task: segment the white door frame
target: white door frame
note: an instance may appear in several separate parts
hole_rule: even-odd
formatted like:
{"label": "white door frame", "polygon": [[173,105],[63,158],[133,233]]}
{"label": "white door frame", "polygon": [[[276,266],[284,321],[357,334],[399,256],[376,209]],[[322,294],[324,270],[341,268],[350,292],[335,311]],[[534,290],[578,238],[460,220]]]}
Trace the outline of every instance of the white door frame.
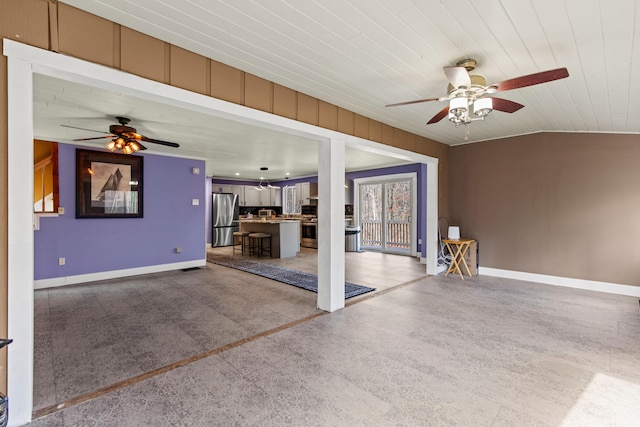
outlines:
{"label": "white door frame", "polygon": [[[411,180],[411,234],[409,255],[416,256],[417,252],[417,190],[417,172],[411,172],[371,177],[354,179],[354,217],[356,224],[361,224],[360,217],[360,185],[365,184],[382,184],[395,181]],[[383,252],[401,254],[405,254],[405,252],[393,251],[386,250]],[[383,234],[386,236],[384,224],[383,222]],[[383,218],[385,217],[383,212]]]}
{"label": "white door frame", "polygon": [[[11,400],[11,425],[23,425],[31,420],[33,401],[34,290],[33,191],[33,74],[40,74],[118,92],[124,92],[146,99],[241,122],[298,135],[312,140],[324,142],[335,140],[344,141],[344,147],[372,152],[412,162],[427,164],[427,188],[427,274],[436,274],[437,248],[437,181],[438,159],[322,128],[185,90],[72,57],[45,50],[10,40],[3,39],[3,53],[8,59],[8,201],[8,335],[15,340],[8,348],[8,367],[7,372],[8,394]],[[319,290],[330,294],[333,275],[326,275],[319,284]],[[331,223],[343,222],[345,212],[335,208],[331,213]],[[320,241],[319,251],[329,251],[329,244],[321,244],[331,240],[330,230],[326,230],[326,235]],[[340,257],[329,257],[331,267],[345,269]]]}

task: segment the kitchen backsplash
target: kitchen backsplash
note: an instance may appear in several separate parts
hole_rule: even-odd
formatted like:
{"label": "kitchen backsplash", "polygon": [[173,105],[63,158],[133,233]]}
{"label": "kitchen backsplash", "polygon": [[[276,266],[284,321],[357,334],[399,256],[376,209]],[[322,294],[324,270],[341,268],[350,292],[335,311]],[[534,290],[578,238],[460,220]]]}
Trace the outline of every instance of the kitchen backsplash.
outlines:
{"label": "kitchen backsplash", "polygon": [[245,206],[241,206],[239,209],[239,214],[242,215],[252,214],[253,215],[258,215],[258,211],[264,209],[269,209],[276,213],[276,215],[281,215],[282,213],[282,207],[278,206],[261,206],[257,207]]}

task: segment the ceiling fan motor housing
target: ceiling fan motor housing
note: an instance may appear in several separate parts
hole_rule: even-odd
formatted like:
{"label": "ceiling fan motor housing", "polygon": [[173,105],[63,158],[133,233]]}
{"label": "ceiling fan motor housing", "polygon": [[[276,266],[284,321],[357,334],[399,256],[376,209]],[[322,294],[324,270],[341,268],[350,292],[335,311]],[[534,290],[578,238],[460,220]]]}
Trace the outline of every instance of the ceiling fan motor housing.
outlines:
{"label": "ceiling fan motor housing", "polygon": [[110,125],[109,129],[110,133],[112,133],[118,135],[129,133],[135,134],[136,133],[136,129],[128,126],[120,125]]}

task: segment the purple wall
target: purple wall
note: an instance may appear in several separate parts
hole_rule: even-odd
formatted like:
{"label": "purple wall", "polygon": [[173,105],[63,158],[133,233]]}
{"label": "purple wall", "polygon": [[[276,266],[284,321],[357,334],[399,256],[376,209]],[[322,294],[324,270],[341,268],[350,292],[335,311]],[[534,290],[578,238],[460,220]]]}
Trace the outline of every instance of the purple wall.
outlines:
{"label": "purple wall", "polygon": [[[144,188],[143,196],[144,218],[75,219],[75,145],[59,144],[59,172],[60,206],[65,207],[65,214],[57,217],[45,217],[40,219],[40,230],[34,232],[35,254],[35,280],[189,261],[205,259],[205,234],[206,183],[204,161],[143,154]],[[65,257],[66,265],[58,266],[59,257]],[[192,167],[198,167],[201,171],[199,175],[192,174]],[[192,199],[199,199],[199,206],[192,206]],[[175,247],[181,247],[182,253],[175,253]]]}

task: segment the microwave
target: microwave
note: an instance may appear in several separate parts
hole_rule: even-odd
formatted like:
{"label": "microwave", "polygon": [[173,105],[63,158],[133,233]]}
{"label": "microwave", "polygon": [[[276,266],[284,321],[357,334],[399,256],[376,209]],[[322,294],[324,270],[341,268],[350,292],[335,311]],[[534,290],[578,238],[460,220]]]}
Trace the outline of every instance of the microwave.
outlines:
{"label": "microwave", "polygon": [[263,218],[271,218],[273,215],[273,210],[269,209],[262,209],[258,210],[258,217]]}
{"label": "microwave", "polygon": [[317,217],[317,205],[302,205],[301,208],[301,214],[305,216],[310,216]]}

